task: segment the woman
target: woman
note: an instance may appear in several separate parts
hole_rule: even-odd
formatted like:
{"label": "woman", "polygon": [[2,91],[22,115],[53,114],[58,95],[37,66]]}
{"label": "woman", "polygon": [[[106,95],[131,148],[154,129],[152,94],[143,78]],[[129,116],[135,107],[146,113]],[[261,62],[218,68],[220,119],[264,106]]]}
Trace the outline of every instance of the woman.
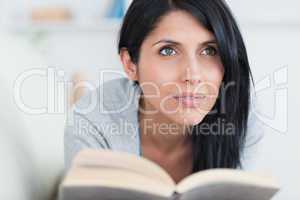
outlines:
{"label": "woman", "polygon": [[134,0],[128,10],[120,32],[118,50],[123,66],[128,78],[122,78],[104,83],[97,91],[90,93],[81,99],[74,108],[72,125],[68,125],[65,134],[65,151],[66,161],[68,166],[76,153],[84,148],[107,149],[129,152],[150,159],[161,166],[178,182],[189,174],[202,170],[212,168],[243,168],[242,163],[247,146],[253,138],[258,138],[257,134],[246,138],[250,99],[250,86],[251,74],[244,42],[237,25],[229,9],[222,0]]}

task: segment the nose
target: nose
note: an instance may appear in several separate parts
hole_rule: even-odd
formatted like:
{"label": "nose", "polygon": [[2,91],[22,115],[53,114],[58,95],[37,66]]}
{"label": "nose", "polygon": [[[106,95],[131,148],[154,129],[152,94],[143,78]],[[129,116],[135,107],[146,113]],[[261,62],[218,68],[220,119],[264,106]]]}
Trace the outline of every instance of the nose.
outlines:
{"label": "nose", "polygon": [[196,85],[200,83],[201,83],[201,72],[200,67],[198,62],[193,60],[191,63],[190,61],[188,65],[185,69],[184,77],[183,81],[187,84]]}
{"label": "nose", "polygon": [[185,83],[187,84],[191,83],[189,84],[194,85],[200,84],[201,81],[198,79],[187,79],[186,78]]}

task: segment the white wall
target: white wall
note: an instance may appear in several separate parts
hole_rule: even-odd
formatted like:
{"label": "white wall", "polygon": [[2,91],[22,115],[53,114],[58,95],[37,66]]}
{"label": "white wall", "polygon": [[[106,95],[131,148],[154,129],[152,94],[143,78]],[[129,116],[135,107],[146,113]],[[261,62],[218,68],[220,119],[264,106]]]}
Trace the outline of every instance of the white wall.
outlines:
{"label": "white wall", "polygon": [[[265,25],[257,27],[245,27],[244,30],[255,79],[259,85],[264,85],[264,80],[270,79],[270,87],[260,90],[258,94],[260,104],[259,115],[262,116],[265,127],[266,137],[264,140],[264,145],[261,158],[259,162],[259,166],[266,171],[271,172],[277,176],[283,184],[283,190],[275,199],[283,199],[293,200],[299,199],[300,196],[297,190],[299,186],[300,173],[298,171],[300,164],[300,158],[298,154],[300,150],[299,145],[300,135],[297,134],[298,130],[299,108],[300,105],[299,100],[298,86],[300,82],[298,76],[300,63],[297,49],[300,44],[299,36],[300,34],[300,27],[272,26]],[[281,75],[287,78],[282,84],[276,84],[275,79],[279,69],[283,70],[287,69],[287,76]]]}
{"label": "white wall", "polygon": [[300,6],[299,1],[295,0],[288,0],[284,1],[278,0],[266,0],[262,1],[256,0],[248,1],[230,0],[226,0],[234,11],[235,15],[244,21],[248,21],[259,23],[291,23],[295,24],[296,22],[299,26],[300,19],[299,10]]}

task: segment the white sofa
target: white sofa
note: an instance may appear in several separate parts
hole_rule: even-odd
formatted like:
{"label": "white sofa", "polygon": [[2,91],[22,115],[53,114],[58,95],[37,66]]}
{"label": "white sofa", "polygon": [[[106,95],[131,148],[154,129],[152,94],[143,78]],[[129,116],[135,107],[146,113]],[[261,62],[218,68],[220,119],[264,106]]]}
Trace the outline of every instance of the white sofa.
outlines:
{"label": "white sofa", "polygon": [[[0,37],[0,51],[1,55],[0,64],[0,99],[0,156],[1,160],[0,169],[0,199],[13,200],[46,200],[55,199],[58,184],[63,172],[63,146],[64,114],[53,114],[31,115],[24,113],[15,103],[13,86],[18,74],[28,69],[45,66],[43,60],[40,55],[23,40],[19,38],[14,38],[1,32]],[[39,105],[45,101],[44,93],[41,92],[46,84],[44,80],[28,81],[23,83],[22,94],[25,101],[32,105]]]}

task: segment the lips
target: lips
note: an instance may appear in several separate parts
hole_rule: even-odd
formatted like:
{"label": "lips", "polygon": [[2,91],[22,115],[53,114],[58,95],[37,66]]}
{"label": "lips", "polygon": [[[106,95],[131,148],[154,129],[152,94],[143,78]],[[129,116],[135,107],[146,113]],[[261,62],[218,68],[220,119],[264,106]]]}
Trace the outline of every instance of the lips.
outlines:
{"label": "lips", "polygon": [[198,107],[201,102],[205,97],[204,95],[194,95],[190,96],[175,96],[174,98],[178,101],[185,107],[194,108]]}
{"label": "lips", "polygon": [[200,93],[182,93],[182,94],[174,96],[174,97],[178,99],[179,98],[194,99],[201,99],[205,98],[205,95]]}
{"label": "lips", "polygon": [[173,98],[180,99],[192,99],[190,100],[197,99],[203,99],[206,97],[202,96],[176,96]]}

